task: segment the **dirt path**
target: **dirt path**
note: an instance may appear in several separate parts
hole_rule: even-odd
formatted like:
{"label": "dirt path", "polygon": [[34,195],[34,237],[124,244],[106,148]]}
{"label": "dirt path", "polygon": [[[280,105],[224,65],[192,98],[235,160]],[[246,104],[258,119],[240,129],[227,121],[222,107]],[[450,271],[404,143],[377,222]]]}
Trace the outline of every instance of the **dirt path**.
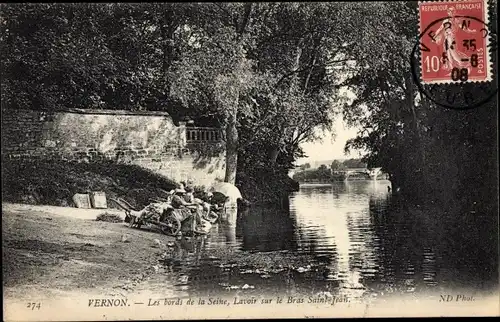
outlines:
{"label": "dirt path", "polygon": [[110,223],[69,217],[47,211],[36,211],[32,210],[14,211],[6,209],[2,211],[2,249],[4,298],[20,300],[26,298],[32,299],[37,296],[50,297],[70,296],[76,292],[88,294],[115,295],[140,291],[141,285],[155,273],[159,257],[163,252],[164,245],[172,241],[172,237],[145,230],[130,229],[125,223]]}

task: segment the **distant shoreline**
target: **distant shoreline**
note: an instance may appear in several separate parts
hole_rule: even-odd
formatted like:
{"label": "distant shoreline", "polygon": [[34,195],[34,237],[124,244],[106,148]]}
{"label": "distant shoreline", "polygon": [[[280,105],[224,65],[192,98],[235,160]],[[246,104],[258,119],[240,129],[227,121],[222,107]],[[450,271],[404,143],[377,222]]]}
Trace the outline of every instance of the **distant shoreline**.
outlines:
{"label": "distant shoreline", "polygon": [[346,180],[339,181],[341,180],[333,181],[326,181],[320,182],[322,181],[314,182],[299,182],[299,186],[322,186],[335,184],[339,183],[360,182],[390,182],[390,180],[386,179],[370,180],[372,179],[357,179],[353,180],[349,180],[345,181]]}

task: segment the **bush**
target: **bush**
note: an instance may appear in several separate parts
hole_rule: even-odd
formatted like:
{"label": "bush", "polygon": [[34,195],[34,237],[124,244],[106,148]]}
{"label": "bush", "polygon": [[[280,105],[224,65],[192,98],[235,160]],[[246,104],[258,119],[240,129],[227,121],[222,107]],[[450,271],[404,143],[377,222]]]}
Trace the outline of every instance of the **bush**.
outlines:
{"label": "bush", "polygon": [[254,204],[266,204],[279,206],[282,205],[283,201],[288,199],[289,194],[299,189],[299,184],[285,173],[279,169],[267,168],[262,168],[252,173],[248,174],[239,172],[237,178],[237,185],[244,194],[245,199]]}

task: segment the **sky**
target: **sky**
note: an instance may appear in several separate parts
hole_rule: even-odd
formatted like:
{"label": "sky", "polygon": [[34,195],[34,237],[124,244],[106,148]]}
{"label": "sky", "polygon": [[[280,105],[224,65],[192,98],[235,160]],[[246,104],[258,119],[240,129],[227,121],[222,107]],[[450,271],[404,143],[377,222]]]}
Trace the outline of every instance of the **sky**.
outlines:
{"label": "sky", "polygon": [[355,128],[348,128],[340,117],[335,123],[334,129],[335,128],[336,135],[334,139],[331,133],[329,132],[324,135],[321,141],[303,143],[301,146],[308,157],[298,159],[296,163],[298,165],[314,161],[318,161],[338,159],[354,158],[359,157],[359,153],[355,151],[349,155],[344,155],[344,147],[347,140],[356,137],[357,129]]}
{"label": "sky", "polygon": [[[311,142],[300,144],[308,158],[301,158],[297,160],[296,164],[299,165],[316,161],[332,160],[336,159],[359,158],[361,154],[357,151],[353,151],[348,155],[344,154],[344,148],[347,141],[348,140],[357,136],[358,128],[348,128],[340,115],[334,123],[335,138],[330,132],[324,134],[321,141]],[[341,88],[339,95],[346,97],[352,102],[356,95],[352,91]]]}

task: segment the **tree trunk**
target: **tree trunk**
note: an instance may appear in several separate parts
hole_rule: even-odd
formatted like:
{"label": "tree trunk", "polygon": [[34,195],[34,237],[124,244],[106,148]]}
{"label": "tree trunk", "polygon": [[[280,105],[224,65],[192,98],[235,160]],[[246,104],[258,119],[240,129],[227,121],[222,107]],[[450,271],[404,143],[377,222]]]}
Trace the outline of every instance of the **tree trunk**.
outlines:
{"label": "tree trunk", "polygon": [[[280,137],[280,139],[278,145],[274,147],[270,154],[270,160],[272,165],[276,164],[279,155],[281,151],[281,147],[285,144],[284,139],[285,134],[286,136],[286,128],[282,128],[279,133]],[[303,39],[300,39],[296,49],[296,53],[294,65],[292,66],[292,70],[295,71],[299,70],[300,66],[300,61],[303,51],[302,47]],[[296,78],[299,76],[295,75],[294,77]]]}
{"label": "tree trunk", "polygon": [[311,79],[312,72],[316,63],[316,53],[314,53],[314,57],[312,61],[312,63],[305,81],[304,85],[303,94],[306,94],[308,85],[309,85],[310,77]]}
{"label": "tree trunk", "polygon": [[280,151],[279,147],[277,146],[275,147],[274,147],[270,155],[270,160],[272,164],[275,164],[279,155]]}
{"label": "tree trunk", "polygon": [[[239,101],[239,91],[236,91],[233,105],[229,113],[226,124],[226,165],[224,181],[234,185],[236,181],[237,168],[239,144],[237,125],[237,117]],[[249,22],[252,9],[252,3],[247,3],[244,7],[244,11],[242,23],[238,26],[237,30],[239,41],[241,41],[242,37]]]}
{"label": "tree trunk", "polygon": [[232,110],[228,118],[226,126],[226,162],[225,177],[224,181],[230,183],[234,185],[236,180],[237,167],[238,155],[238,133],[236,125],[237,123],[237,112],[238,100],[236,97],[235,105]]}
{"label": "tree trunk", "polygon": [[165,97],[170,100],[170,88],[169,79],[167,75],[169,69],[172,63],[172,57],[173,49],[172,42],[175,26],[173,20],[172,14],[168,10],[164,12],[163,20],[160,27],[163,45],[163,58],[162,65],[163,79],[165,82]]}
{"label": "tree trunk", "polygon": [[304,85],[303,93],[304,95],[307,91],[307,90],[312,73],[317,60],[317,53],[318,47],[319,47],[321,42],[321,38],[315,40],[315,44],[312,62],[307,75]]}

